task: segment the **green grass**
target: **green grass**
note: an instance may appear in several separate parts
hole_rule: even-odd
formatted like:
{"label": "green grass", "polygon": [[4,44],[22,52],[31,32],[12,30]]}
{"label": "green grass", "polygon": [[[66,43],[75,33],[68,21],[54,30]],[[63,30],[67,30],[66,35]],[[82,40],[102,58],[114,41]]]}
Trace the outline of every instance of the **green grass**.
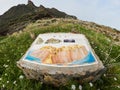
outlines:
{"label": "green grass", "polygon": [[[103,76],[100,79],[93,83],[93,87],[90,87],[89,83],[86,82],[82,84],[82,86],[83,90],[95,90],[99,89],[104,90],[120,90],[120,63],[120,46],[116,45],[112,39],[100,33],[96,33],[95,31],[86,29],[80,25],[78,24],[74,24],[75,21],[71,20],[67,21],[58,20],[55,22],[47,23],[43,20],[44,23],[46,23],[46,25],[44,24],[42,27],[41,23],[34,23],[27,26],[23,32],[19,33],[14,33],[14,34],[4,38],[0,37],[0,87],[1,89],[14,90],[69,90],[71,89],[71,85],[74,84],[76,85],[76,89],[79,90],[78,88],[79,84],[78,82],[72,81],[68,82],[68,85],[64,86],[60,86],[59,88],[54,87],[51,85],[46,85],[41,82],[34,80],[30,80],[26,78],[21,70],[16,66],[16,62],[24,55],[26,51],[30,46],[34,40],[30,37],[30,32],[35,34],[36,36],[40,34],[40,33],[59,32],[71,32],[72,28],[73,29],[79,33],[85,34],[96,53],[107,68],[107,70]],[[22,79],[19,78],[21,75],[25,77]]]}
{"label": "green grass", "polygon": [[6,36],[0,36],[0,41],[8,37]]}

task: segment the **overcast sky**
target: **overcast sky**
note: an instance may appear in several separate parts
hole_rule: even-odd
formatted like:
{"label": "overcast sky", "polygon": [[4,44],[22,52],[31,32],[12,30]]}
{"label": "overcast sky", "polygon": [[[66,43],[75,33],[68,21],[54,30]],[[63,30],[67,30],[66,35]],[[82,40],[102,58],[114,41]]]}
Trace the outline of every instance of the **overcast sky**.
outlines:
{"label": "overcast sky", "polygon": [[[120,30],[120,0],[32,0],[36,6],[39,6],[40,4],[44,5],[44,6],[49,8],[54,7],[69,14],[77,16],[79,20],[80,19],[86,21],[90,21],[95,22],[99,24],[106,25],[111,27],[116,28]],[[27,4],[27,0],[0,0],[0,15],[1,15],[11,7],[19,4]]]}

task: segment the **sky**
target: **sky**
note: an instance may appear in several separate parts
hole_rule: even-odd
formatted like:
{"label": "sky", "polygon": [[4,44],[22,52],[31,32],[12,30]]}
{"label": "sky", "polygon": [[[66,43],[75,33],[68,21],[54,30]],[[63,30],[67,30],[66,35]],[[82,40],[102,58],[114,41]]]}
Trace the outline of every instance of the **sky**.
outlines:
{"label": "sky", "polygon": [[[68,13],[66,14],[74,15],[79,19],[81,20],[93,22],[103,25],[109,26],[113,28],[115,28],[119,30],[120,30],[120,0],[30,0],[37,6],[38,6],[42,5],[48,8],[50,8],[54,7],[61,11]],[[27,1],[29,0],[0,0],[0,15],[1,15],[5,12],[10,8],[13,6],[15,6],[19,4],[27,4]]]}

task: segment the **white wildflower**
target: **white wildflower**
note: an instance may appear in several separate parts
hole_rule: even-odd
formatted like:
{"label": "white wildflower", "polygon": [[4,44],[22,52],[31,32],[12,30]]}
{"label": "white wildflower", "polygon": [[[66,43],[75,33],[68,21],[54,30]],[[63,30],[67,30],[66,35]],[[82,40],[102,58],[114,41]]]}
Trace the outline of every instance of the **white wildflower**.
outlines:
{"label": "white wildflower", "polygon": [[112,42],[111,41],[108,37],[107,40],[108,42]]}
{"label": "white wildflower", "polygon": [[9,83],[9,81],[6,82]]}
{"label": "white wildflower", "polygon": [[9,66],[5,64],[2,66],[6,68]]}
{"label": "white wildflower", "polygon": [[7,76],[7,73],[5,73],[5,76]]}
{"label": "white wildflower", "polygon": [[99,88],[96,90],[101,90]]}
{"label": "white wildflower", "polygon": [[23,53],[20,54],[23,55]]}
{"label": "white wildflower", "polygon": [[115,62],[117,60],[112,60]]}
{"label": "white wildflower", "polygon": [[13,84],[16,84],[16,81],[14,81]]}
{"label": "white wildflower", "polygon": [[24,77],[25,76],[21,75],[20,74],[19,79],[23,79]]}
{"label": "white wildflower", "polygon": [[3,83],[2,87],[4,88],[5,86]]}
{"label": "white wildflower", "polygon": [[93,84],[91,82],[89,83],[90,87],[93,87]]}
{"label": "white wildflower", "polygon": [[114,80],[117,81],[117,79],[118,78],[114,77]]}
{"label": "white wildflower", "polygon": [[82,90],[82,86],[80,84],[79,86],[79,90]]}
{"label": "white wildflower", "polygon": [[120,86],[116,86],[119,88],[120,88]]}
{"label": "white wildflower", "polygon": [[8,63],[10,60],[7,60]]}
{"label": "white wildflower", "polygon": [[104,74],[104,77],[106,77],[106,74]]}
{"label": "white wildflower", "polygon": [[75,85],[71,85],[71,89],[74,90],[76,89],[76,86]]}
{"label": "white wildflower", "polygon": [[5,65],[5,68],[9,67],[7,66],[9,65]]}

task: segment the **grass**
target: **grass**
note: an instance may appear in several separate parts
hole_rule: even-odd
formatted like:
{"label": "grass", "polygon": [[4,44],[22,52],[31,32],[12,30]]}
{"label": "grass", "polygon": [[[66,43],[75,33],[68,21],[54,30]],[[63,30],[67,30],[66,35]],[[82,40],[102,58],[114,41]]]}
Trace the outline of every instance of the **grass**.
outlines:
{"label": "grass", "polygon": [[[86,82],[81,85],[83,89],[84,90],[95,90],[99,89],[104,90],[120,90],[120,46],[116,45],[112,39],[100,33],[94,32],[96,31],[86,29],[79,24],[80,23],[75,23],[76,21],[69,19],[71,20],[67,20],[59,19],[54,22],[53,23],[51,19],[47,19],[49,20],[44,20],[40,22],[32,23],[25,28],[24,31],[16,33],[13,33],[15,34],[2,38],[4,37],[0,37],[0,88],[4,90],[71,90],[71,85],[75,85],[76,86],[76,90],[79,90],[79,83],[74,81],[69,81],[67,86],[61,86],[58,88],[54,87],[51,85],[46,85],[41,82],[34,80],[30,80],[26,78],[21,70],[16,66],[16,62],[24,55],[26,51],[30,46],[34,40],[30,37],[30,32],[35,34],[35,36],[39,35],[40,33],[59,32],[71,32],[72,29],[79,33],[85,34],[86,36],[89,40],[92,47],[95,51],[96,53],[107,68],[107,70],[103,76],[98,80],[97,81],[92,83],[93,84],[92,88],[90,85],[91,84]],[[52,22],[47,22],[50,21]],[[41,24],[44,23],[46,24]],[[22,75],[22,79],[21,77]]]}

